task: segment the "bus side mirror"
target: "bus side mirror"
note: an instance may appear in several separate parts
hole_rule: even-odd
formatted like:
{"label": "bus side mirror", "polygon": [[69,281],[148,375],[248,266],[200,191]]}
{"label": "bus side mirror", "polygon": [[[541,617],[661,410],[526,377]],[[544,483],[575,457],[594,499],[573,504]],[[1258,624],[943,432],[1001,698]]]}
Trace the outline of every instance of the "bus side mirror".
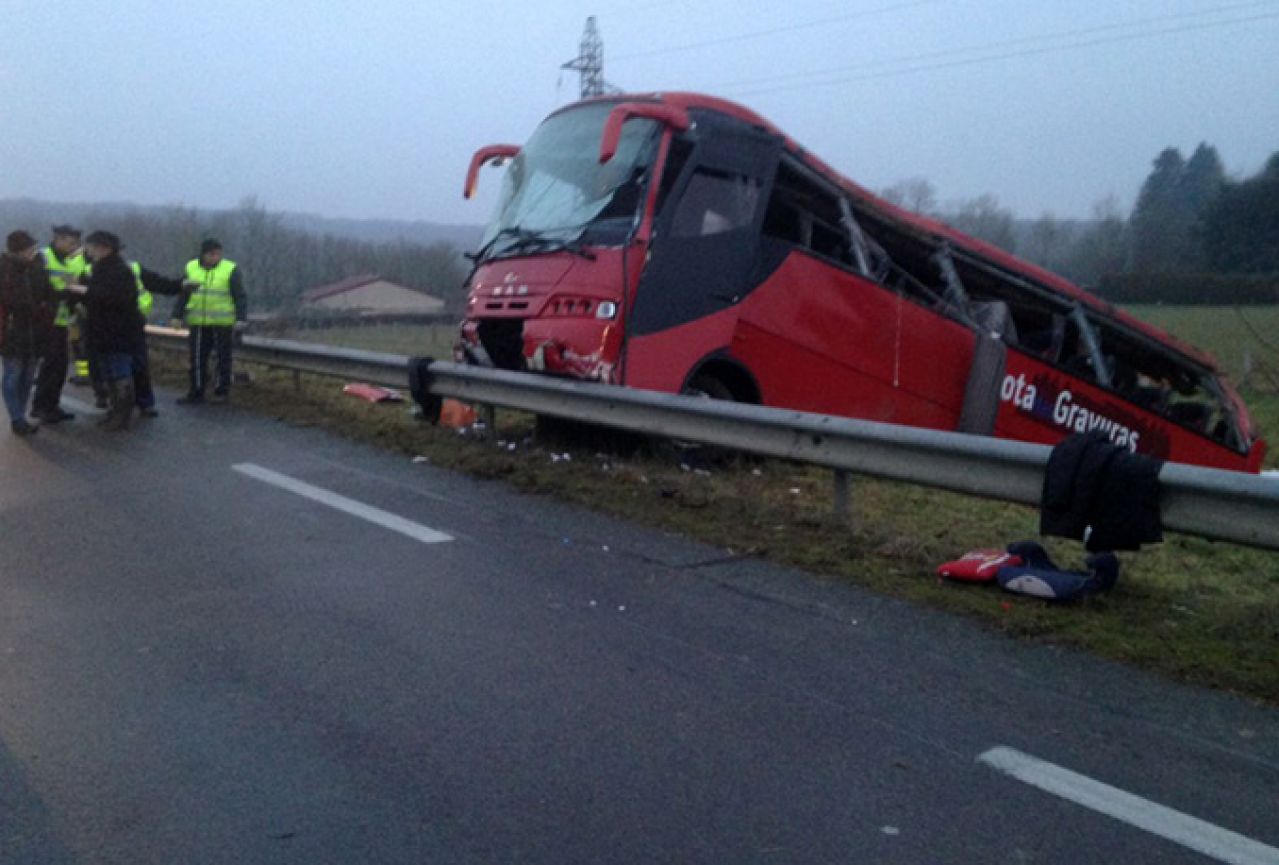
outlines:
{"label": "bus side mirror", "polygon": [[616,155],[623,127],[626,121],[633,118],[642,118],[655,120],[681,132],[689,129],[690,121],[686,110],[674,106],[656,103],[624,102],[614,107],[607,117],[602,135],[599,157],[599,164],[606,164]]}
{"label": "bus side mirror", "polygon": [[500,144],[483,147],[476,151],[471,160],[466,179],[464,190],[464,198],[469,200],[473,197],[476,190],[480,168],[488,162],[495,162],[499,164],[506,159],[516,156],[519,152],[520,148],[514,145],[504,145]]}

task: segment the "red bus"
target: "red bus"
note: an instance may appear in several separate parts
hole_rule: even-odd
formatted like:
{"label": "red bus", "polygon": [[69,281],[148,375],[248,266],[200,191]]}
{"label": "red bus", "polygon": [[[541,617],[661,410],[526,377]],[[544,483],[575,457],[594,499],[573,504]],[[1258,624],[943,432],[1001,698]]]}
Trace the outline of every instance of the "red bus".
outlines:
{"label": "red bus", "polygon": [[1051,273],[940,223],[897,208],[843,177],[758,115],[737,104],[690,92],[602,97],[573,104],[549,115],[524,146],[496,145],[480,149],[470,163],[465,194],[471,197],[483,164],[508,161],[495,214],[476,253],[457,353],[461,362],[901,424],[1053,444],[1071,432],[1101,429],[1116,443],[1166,460],[1258,472],[1266,449],[1242,401],[1209,357]]}

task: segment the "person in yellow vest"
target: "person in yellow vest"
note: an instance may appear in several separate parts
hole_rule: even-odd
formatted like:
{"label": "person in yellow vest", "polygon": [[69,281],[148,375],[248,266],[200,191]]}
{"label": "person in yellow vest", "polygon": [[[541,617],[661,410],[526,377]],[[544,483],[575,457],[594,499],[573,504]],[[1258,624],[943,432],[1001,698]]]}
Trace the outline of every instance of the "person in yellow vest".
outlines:
{"label": "person in yellow vest", "polygon": [[81,231],[69,225],[59,225],[52,228],[53,237],[50,245],[41,250],[49,280],[58,299],[53,331],[47,341],[37,376],[31,412],[39,420],[47,424],[53,424],[74,419],[74,415],[62,409],[60,403],[63,386],[67,379],[69,363],[68,346],[68,330],[71,320],[71,307],[76,299],[68,287],[86,282],[89,264],[81,248]]}
{"label": "person in yellow vest", "polygon": [[216,376],[213,394],[215,400],[224,401],[229,395],[232,378],[232,354],[233,332],[247,321],[247,302],[239,268],[234,262],[224,258],[221,242],[207,238],[201,245],[200,256],[186,265],[183,283],[187,290],[175,306],[173,318],[184,321],[189,331],[189,390],[185,397],[178,400],[180,404],[194,405],[204,403],[210,353],[217,352]]}

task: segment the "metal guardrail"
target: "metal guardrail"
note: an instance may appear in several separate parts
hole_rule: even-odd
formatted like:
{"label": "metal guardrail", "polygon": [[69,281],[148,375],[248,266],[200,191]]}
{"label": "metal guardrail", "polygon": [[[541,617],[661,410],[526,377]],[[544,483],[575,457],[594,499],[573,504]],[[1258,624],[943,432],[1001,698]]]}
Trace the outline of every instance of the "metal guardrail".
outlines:
{"label": "metal guardrail", "polygon": [[[1039,503],[1050,446],[638,390],[435,361],[430,366],[430,391],[433,395],[728,448],[752,454],[793,460],[834,469],[839,479],[855,473],[1034,506]],[[1166,462],[1160,475],[1162,518],[1168,530],[1279,551],[1279,482],[1254,475]],[[411,360],[407,356],[248,336],[236,348],[240,360],[287,370],[402,388],[408,384]],[[186,350],[186,331],[148,327],[153,346]]]}

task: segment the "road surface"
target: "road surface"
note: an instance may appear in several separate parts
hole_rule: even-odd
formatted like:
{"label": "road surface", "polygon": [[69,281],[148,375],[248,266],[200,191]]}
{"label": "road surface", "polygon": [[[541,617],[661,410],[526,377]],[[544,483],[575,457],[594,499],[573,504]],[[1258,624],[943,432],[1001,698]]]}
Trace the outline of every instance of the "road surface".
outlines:
{"label": "road surface", "polygon": [[1279,711],[1172,683],[1076,653],[1006,640],[965,622],[556,503],[225,407],[178,408],[167,397],[160,416],[129,435],[102,434],[83,418],[30,440],[0,438],[0,863],[69,863],[1091,863],[1279,862]]}

